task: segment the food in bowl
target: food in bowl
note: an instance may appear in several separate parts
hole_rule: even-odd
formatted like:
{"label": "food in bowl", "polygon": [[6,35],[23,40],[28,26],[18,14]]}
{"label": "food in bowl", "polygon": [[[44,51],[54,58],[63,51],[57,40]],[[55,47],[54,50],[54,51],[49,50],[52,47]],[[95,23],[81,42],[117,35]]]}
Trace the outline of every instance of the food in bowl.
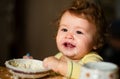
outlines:
{"label": "food in bowl", "polygon": [[38,78],[42,76],[42,77],[46,75],[47,74],[49,73],[46,73],[50,70],[43,67],[43,62],[39,60],[33,59],[11,59],[13,60],[9,60],[5,62],[6,67],[9,68],[11,73],[17,76],[24,78]]}

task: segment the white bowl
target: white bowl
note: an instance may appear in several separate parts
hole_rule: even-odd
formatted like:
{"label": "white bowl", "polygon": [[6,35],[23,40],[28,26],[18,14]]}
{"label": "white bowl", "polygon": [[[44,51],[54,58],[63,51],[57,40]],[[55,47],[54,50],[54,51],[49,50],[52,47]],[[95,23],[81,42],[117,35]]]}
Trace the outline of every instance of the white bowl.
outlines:
{"label": "white bowl", "polygon": [[9,60],[5,62],[5,66],[10,69],[10,72],[14,75],[15,75],[19,77],[26,78],[38,78],[48,75],[48,73],[46,73],[50,70],[49,69],[45,69],[43,66],[43,62],[39,60],[33,59],[11,59],[13,60]]}

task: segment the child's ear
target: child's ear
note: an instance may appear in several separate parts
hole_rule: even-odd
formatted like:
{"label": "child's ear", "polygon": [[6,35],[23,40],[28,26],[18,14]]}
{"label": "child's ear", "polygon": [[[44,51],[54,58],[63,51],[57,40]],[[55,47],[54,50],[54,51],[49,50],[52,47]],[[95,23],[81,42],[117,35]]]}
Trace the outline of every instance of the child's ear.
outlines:
{"label": "child's ear", "polygon": [[94,45],[93,48],[95,50],[103,46],[103,44],[97,44],[99,45]]}
{"label": "child's ear", "polygon": [[93,45],[93,49],[96,50],[97,48],[96,44],[94,47]]}

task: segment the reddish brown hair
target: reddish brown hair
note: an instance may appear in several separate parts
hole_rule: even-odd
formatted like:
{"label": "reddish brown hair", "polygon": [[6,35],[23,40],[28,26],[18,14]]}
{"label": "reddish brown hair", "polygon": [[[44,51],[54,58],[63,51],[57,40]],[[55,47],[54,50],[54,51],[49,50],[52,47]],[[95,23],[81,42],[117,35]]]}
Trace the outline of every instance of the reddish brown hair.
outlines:
{"label": "reddish brown hair", "polygon": [[97,29],[97,33],[96,37],[97,37],[95,40],[97,47],[97,48],[101,47],[104,43],[104,39],[105,37],[104,36],[106,32],[106,26],[107,28],[106,21],[104,15],[104,13],[101,6],[100,2],[97,0],[74,0],[72,3],[72,5],[63,11],[59,18],[58,17],[57,23],[59,26],[59,22],[63,14],[67,11],[71,12],[70,13],[75,15],[76,16],[81,17],[87,19],[87,20],[95,25]]}

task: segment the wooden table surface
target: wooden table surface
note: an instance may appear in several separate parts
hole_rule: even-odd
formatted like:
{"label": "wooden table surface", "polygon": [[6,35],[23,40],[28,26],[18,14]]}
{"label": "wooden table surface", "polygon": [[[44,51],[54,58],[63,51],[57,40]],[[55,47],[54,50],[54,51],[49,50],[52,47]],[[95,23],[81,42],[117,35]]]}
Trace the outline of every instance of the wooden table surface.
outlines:
{"label": "wooden table surface", "polygon": [[[0,79],[17,79],[12,76],[14,75],[9,72],[9,71],[10,70],[5,67],[1,67],[0,65]],[[66,78],[60,75],[56,74],[55,75],[52,71],[50,74],[44,77],[38,79],[66,79]],[[19,77],[19,79],[20,79],[20,78]]]}

